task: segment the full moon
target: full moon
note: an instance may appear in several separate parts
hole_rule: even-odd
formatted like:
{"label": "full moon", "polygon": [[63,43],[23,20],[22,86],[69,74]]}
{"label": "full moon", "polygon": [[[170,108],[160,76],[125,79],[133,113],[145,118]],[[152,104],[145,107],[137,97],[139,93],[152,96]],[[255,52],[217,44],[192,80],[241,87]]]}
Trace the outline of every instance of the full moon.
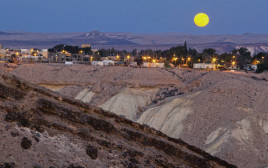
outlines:
{"label": "full moon", "polygon": [[195,24],[200,27],[204,27],[208,25],[209,21],[209,18],[207,14],[203,13],[199,13],[195,16],[194,20]]}

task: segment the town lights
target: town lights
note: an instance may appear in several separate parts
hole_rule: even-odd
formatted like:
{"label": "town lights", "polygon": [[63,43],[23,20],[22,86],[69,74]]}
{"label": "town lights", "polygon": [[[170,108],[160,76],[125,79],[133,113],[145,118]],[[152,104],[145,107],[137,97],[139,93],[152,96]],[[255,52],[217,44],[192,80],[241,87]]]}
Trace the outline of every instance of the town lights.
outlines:
{"label": "town lights", "polygon": [[130,59],[130,56],[128,54],[127,59]]}
{"label": "town lights", "polygon": [[81,54],[84,52],[81,50],[80,53]]}
{"label": "town lights", "polygon": [[188,61],[191,61],[191,58],[189,56]]}
{"label": "town lights", "polygon": [[233,59],[235,59],[235,56],[233,56]]}
{"label": "town lights", "polygon": [[232,65],[235,65],[235,62],[233,60]]}
{"label": "town lights", "polygon": [[157,60],[153,59],[153,63],[157,62],[155,61]]}

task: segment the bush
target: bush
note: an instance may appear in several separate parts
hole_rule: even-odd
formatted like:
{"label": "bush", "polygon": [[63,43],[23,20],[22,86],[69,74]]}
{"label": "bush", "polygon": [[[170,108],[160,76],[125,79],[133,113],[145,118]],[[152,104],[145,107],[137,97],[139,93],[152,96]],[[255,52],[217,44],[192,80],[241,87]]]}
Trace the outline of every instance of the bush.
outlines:
{"label": "bush", "polygon": [[264,64],[258,64],[257,68],[256,73],[260,73],[264,72],[265,68]]}
{"label": "bush", "polygon": [[165,67],[167,68],[171,68],[170,64],[169,66],[169,61],[166,60],[164,64]]}

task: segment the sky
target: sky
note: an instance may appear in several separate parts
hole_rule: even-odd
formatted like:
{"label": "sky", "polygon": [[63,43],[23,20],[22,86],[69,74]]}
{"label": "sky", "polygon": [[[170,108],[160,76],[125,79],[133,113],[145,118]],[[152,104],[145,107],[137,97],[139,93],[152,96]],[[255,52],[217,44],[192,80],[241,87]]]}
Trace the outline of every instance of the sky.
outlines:
{"label": "sky", "polygon": [[[174,32],[196,34],[232,34],[255,33],[268,33],[268,0],[1,0],[1,7],[0,14],[1,18],[0,27],[0,31],[15,31],[38,32],[87,32],[97,30],[103,32],[113,32],[150,33],[161,33]],[[210,18],[210,22],[208,26],[203,28],[197,27],[193,21],[196,14],[201,12],[206,13]]]}

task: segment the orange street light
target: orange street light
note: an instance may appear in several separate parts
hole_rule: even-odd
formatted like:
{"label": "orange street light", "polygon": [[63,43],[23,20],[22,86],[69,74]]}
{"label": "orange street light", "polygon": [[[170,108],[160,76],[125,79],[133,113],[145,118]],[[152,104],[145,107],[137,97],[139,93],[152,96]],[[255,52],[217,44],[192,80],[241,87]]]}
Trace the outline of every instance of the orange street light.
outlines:
{"label": "orange street light", "polygon": [[130,59],[130,56],[128,54],[127,59]]}
{"label": "orange street light", "polygon": [[264,59],[264,57],[261,58]]}
{"label": "orange street light", "polygon": [[157,62],[155,61],[157,60],[153,59],[153,63]]}
{"label": "orange street light", "polygon": [[189,56],[188,61],[191,61],[191,58]]}
{"label": "orange street light", "polygon": [[235,62],[233,60],[232,64],[235,65]]}
{"label": "orange street light", "polygon": [[233,59],[235,59],[235,56],[233,56]]}
{"label": "orange street light", "polygon": [[82,54],[83,52],[81,49],[80,53]]}

